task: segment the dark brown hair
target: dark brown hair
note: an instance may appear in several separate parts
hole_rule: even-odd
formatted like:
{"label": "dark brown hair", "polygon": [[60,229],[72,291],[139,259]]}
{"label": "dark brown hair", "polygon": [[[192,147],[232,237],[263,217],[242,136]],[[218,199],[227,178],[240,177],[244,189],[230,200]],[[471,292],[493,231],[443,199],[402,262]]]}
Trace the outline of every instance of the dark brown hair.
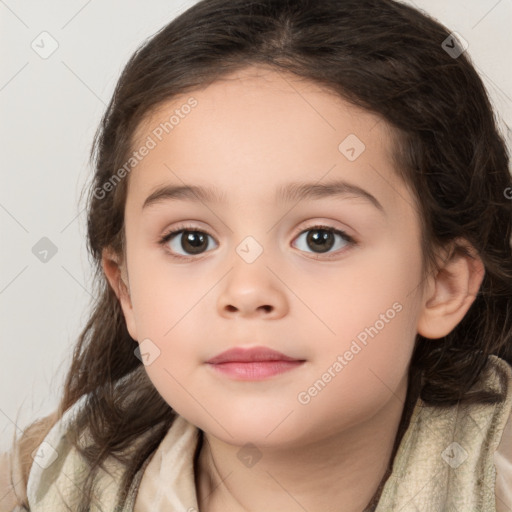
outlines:
{"label": "dark brown hair", "polygon": [[[192,92],[249,65],[260,64],[315,82],[357,106],[379,115],[393,129],[397,172],[413,192],[423,231],[424,278],[438,269],[438,248],[467,251],[459,241],[468,240],[485,265],[485,276],[476,299],[462,321],[442,340],[427,340],[418,334],[409,372],[409,390],[398,442],[418,393],[425,402],[447,407],[459,401],[481,402],[501,400],[502,396],[470,389],[480,375],[490,353],[512,362],[512,259],[510,242],[512,233],[512,201],[505,196],[512,184],[506,147],[499,131],[484,85],[465,52],[456,58],[441,46],[451,32],[431,18],[410,7],[390,0],[202,0],[172,21],[136,50],[124,69],[97,132],[91,154],[96,169],[88,195],[88,246],[95,266],[97,291],[90,318],[78,340],[56,420],[83,395],[89,395],[74,432],[74,442],[92,467],[80,510],[87,511],[96,467],[109,455],[118,456],[128,470],[122,484],[123,500],[136,472],[156,449],[177,415],[153,387],[140,360],[133,354],[137,344],[128,333],[120,305],[101,268],[102,249],[110,246],[121,258],[124,254],[124,207],[129,176],[121,180],[110,194],[94,194],[122,167],[133,150],[135,130],[151,111],[174,96]],[[86,449],[78,445],[78,435],[87,427],[94,441]],[[144,434],[144,442],[128,455],[121,453]]]}

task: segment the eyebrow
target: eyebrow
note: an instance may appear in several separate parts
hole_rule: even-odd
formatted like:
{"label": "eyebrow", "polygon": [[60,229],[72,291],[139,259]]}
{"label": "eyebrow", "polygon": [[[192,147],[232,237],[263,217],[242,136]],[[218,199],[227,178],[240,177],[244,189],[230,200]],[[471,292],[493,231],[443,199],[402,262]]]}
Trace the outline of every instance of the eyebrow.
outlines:
{"label": "eyebrow", "polygon": [[[320,199],[336,197],[351,196],[361,198],[374,206],[385,215],[385,210],[381,204],[371,193],[360,187],[342,180],[319,183],[293,182],[276,188],[275,202],[287,202],[311,199]],[[227,197],[216,188],[190,185],[165,185],[157,188],[145,199],[142,209],[161,202],[173,200],[187,200],[208,203],[223,203]]]}

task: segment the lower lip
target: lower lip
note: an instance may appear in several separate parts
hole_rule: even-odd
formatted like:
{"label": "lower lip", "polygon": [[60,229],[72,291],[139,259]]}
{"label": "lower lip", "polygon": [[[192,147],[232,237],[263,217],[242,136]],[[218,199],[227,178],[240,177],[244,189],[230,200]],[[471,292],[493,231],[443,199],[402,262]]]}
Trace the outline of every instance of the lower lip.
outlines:
{"label": "lower lip", "polygon": [[236,380],[247,380],[251,381],[260,380],[289,371],[301,365],[305,361],[290,361],[279,360],[275,361],[240,362],[230,362],[214,364],[208,363],[216,370]]}

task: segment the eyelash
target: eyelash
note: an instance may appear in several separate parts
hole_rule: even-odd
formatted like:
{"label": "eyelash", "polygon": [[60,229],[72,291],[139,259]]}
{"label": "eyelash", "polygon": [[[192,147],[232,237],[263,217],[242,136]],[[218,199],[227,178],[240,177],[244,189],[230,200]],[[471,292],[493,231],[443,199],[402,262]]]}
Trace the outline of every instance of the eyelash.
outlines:
{"label": "eyelash", "polygon": [[[331,259],[339,255],[340,252],[345,252],[349,248],[358,245],[358,242],[352,237],[343,231],[327,225],[315,224],[304,229],[295,235],[294,239],[304,233],[318,229],[341,235],[347,243],[347,247],[334,253],[330,256],[323,257],[320,253],[316,253],[319,257],[312,259]],[[208,235],[213,238],[209,233],[192,225],[183,224],[174,228],[173,230],[166,233],[158,240],[158,244],[164,246],[176,235],[186,231],[197,232]],[[188,257],[178,254],[172,253],[167,249],[165,250],[174,258],[184,261],[191,261],[200,258],[200,256],[192,256]]]}

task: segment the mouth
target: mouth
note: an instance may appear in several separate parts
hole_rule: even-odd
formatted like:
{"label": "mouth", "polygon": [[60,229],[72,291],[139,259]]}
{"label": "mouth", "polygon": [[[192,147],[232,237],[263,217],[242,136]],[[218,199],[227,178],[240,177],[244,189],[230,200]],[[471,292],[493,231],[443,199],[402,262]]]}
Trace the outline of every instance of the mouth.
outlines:
{"label": "mouth", "polygon": [[294,358],[273,350],[266,347],[257,347],[249,349],[243,349],[238,347],[222,353],[206,362],[215,372],[236,380],[260,380],[264,379],[287,372],[302,365],[306,360]]}

